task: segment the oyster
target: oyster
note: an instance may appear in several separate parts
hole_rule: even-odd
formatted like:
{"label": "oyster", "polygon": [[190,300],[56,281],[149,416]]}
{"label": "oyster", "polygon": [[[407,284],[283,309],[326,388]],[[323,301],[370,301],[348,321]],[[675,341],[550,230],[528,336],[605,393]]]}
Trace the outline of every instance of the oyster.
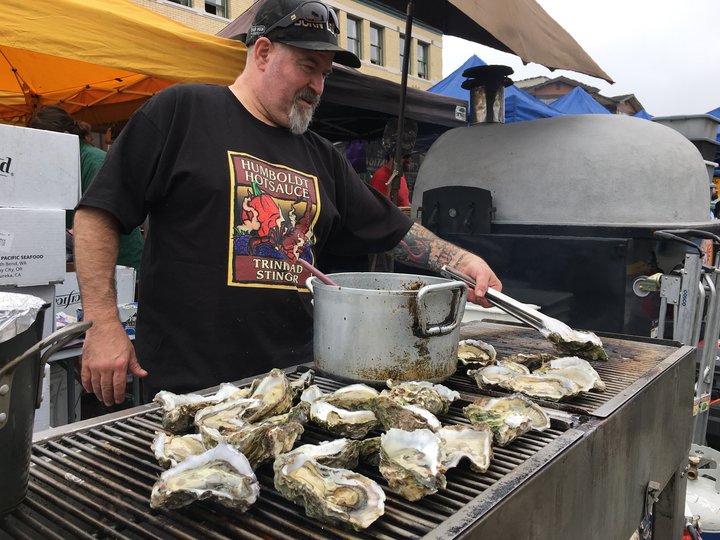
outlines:
{"label": "oyster", "polygon": [[204,442],[208,447],[224,442],[231,445],[246,456],[253,470],[263,463],[291,450],[298,438],[304,431],[303,424],[307,422],[307,418],[309,406],[305,403],[301,403],[287,413],[265,419],[253,424],[246,424],[235,431],[226,431],[223,436],[216,430],[201,425],[200,431]]}
{"label": "oyster", "polygon": [[576,395],[580,392],[580,388],[571,380],[563,376],[548,374],[527,374],[519,373],[506,366],[492,365],[476,370],[469,370],[467,374],[474,378],[481,389],[487,386],[497,386],[513,392],[520,392],[532,397],[556,401]]}
{"label": "oyster", "polygon": [[465,365],[476,367],[480,367],[495,363],[497,354],[495,348],[491,345],[479,340],[467,339],[459,341],[457,355],[460,362]]}
{"label": "oyster", "polygon": [[304,507],[308,516],[332,525],[349,526],[358,531],[367,528],[384,513],[385,494],[376,482],[360,474],[344,469],[328,467],[319,463],[311,457],[301,454],[279,456],[274,465],[274,484],[276,489],[289,500]]}
{"label": "oyster", "polygon": [[552,325],[552,320],[546,322],[547,327],[541,331],[545,337],[554,344],[555,348],[564,355],[571,356],[578,356],[590,360],[607,360],[608,356],[599,337],[592,332],[572,329],[563,324],[559,325]]}
{"label": "oyster", "polygon": [[159,464],[166,469],[176,465],[191,455],[196,455],[201,454],[207,450],[199,434],[190,434],[181,436],[173,435],[169,435],[164,432],[157,432],[155,437],[151,445],[151,448]]}
{"label": "oyster", "polygon": [[318,386],[313,384],[304,389],[300,396],[300,402],[306,402],[310,404],[316,401],[321,399],[326,396]]}
{"label": "oyster", "polygon": [[250,388],[241,389],[230,383],[222,383],[215,394],[207,396],[196,394],[176,394],[166,391],[158,392],[152,400],[161,405],[163,410],[162,424],[164,428],[176,433],[187,431],[192,428],[195,415],[198,410],[227,400],[243,398],[249,396]]}
{"label": "oyster", "polygon": [[507,362],[511,362],[524,365],[531,371],[543,364],[543,363],[556,358],[556,355],[545,353],[533,353],[527,354],[521,353],[517,353],[504,357],[497,362],[500,364],[506,364]]}
{"label": "oyster", "polygon": [[312,421],[328,430],[330,432],[341,437],[348,437],[354,439],[362,439],[372,430],[378,426],[378,420],[374,412],[368,410],[350,411],[331,405],[322,400],[315,400],[310,407],[310,417]]}
{"label": "oyster", "polygon": [[533,372],[537,374],[547,374],[560,375],[569,378],[580,387],[580,390],[586,392],[592,390],[603,392],[606,386],[595,369],[585,360],[578,357],[564,357],[557,358],[543,364],[541,367]]}
{"label": "oyster", "polygon": [[347,438],[343,438],[330,441],[322,442],[316,445],[310,444],[303,445],[296,448],[283,454],[280,459],[286,460],[293,456],[300,454],[313,459],[319,463],[329,467],[347,469],[353,469],[357,467],[361,456],[361,452],[365,441],[352,440]]}
{"label": "oyster", "polygon": [[293,392],[284,371],[274,368],[264,378],[253,381],[249,398],[262,401],[262,406],[256,409],[250,408],[244,413],[242,419],[247,422],[255,422],[261,419],[285,413],[292,407]]}
{"label": "oyster", "polygon": [[226,432],[235,431],[247,423],[242,417],[246,410],[259,410],[262,406],[262,400],[246,398],[245,399],[233,400],[224,402],[201,409],[196,413],[194,424],[201,430],[215,430],[218,434],[214,437],[217,441]]}
{"label": "oyster", "polygon": [[525,364],[518,363],[505,359],[498,361],[497,365],[506,367],[517,373],[526,374],[530,374],[530,370]]}
{"label": "oyster", "polygon": [[435,431],[441,428],[441,422],[431,413],[425,409],[414,405],[402,405],[386,395],[381,395],[372,401],[372,410],[386,431],[392,428],[396,428],[409,431],[426,428]]}
{"label": "oyster", "polygon": [[358,410],[368,410],[370,400],[378,396],[379,392],[375,389],[365,384],[354,384],[348,386],[342,387],[331,394],[327,395],[322,398],[325,402],[340,408],[353,411]]}
{"label": "oyster", "polygon": [[163,472],[159,479],[153,486],[150,499],[150,507],[155,508],[163,507],[170,508],[180,508],[196,501],[210,498],[225,506],[243,512],[255,502],[259,493],[259,484],[245,456],[228,445],[221,444],[199,455],[189,457],[175,467]]}
{"label": "oyster", "polygon": [[451,402],[459,398],[460,394],[456,391],[451,390],[444,385],[421,381],[403,382],[399,383],[388,379],[387,384],[390,390],[383,390],[382,395],[389,397],[393,400],[402,405],[414,405],[425,409],[433,414],[438,414],[447,413]]}
{"label": "oyster", "polygon": [[468,458],[472,469],[478,472],[485,472],[489,467],[492,454],[492,446],[493,434],[489,426],[483,425],[472,427],[460,425],[455,425],[442,428],[436,432],[441,441],[442,461],[443,472],[457,466],[462,458]]}
{"label": "oyster", "polygon": [[415,501],[434,493],[446,486],[446,479],[442,471],[440,439],[436,434],[427,429],[408,431],[393,428],[381,435],[380,462],[380,472],[391,488],[409,501]]}
{"label": "oyster", "polygon": [[289,386],[291,391],[293,400],[300,396],[303,391],[311,385],[313,384],[315,372],[311,368],[305,372],[298,378],[294,380],[289,382]]}
{"label": "oyster", "polygon": [[492,430],[496,443],[500,446],[505,446],[531,429],[543,430],[550,426],[550,420],[546,413],[536,404],[522,395],[515,394],[508,397],[498,398],[483,397],[462,409],[465,415],[473,425],[478,426],[486,425]]}

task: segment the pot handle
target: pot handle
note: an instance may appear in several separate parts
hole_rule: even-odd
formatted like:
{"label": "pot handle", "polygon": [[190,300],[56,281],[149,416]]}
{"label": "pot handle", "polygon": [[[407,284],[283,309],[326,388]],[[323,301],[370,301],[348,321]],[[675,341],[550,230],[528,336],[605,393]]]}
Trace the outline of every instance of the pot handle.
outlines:
{"label": "pot handle", "polygon": [[[84,321],[65,326],[51,334],[31,347],[23,353],[0,368],[0,429],[7,422],[9,415],[12,384],[15,368],[21,363],[47,347],[50,347],[41,357],[39,376],[41,382],[44,372],[44,367],[50,355],[62,347],[70,341],[79,337],[92,326],[92,321]],[[39,408],[42,397],[42,391],[41,384],[39,384],[35,402],[35,408]]]}
{"label": "pot handle", "polygon": [[[460,310],[464,307],[467,290],[466,286],[460,282],[449,282],[445,283],[424,286],[418,291],[417,298],[417,308],[418,330],[420,335],[424,337],[441,336],[451,333],[457,327],[460,322]],[[426,298],[432,294],[451,290],[453,295],[448,316],[441,323],[435,324],[429,323],[427,310],[428,311]]]}
{"label": "pot handle", "polygon": [[314,296],[314,288],[312,283],[316,278],[317,277],[311,275],[311,276],[306,279],[305,284],[308,289],[313,296]]}

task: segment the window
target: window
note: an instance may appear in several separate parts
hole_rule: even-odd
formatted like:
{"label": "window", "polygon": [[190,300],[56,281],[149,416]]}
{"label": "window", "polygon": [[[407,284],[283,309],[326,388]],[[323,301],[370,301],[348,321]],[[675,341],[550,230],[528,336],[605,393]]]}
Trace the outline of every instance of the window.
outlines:
{"label": "window", "polygon": [[192,7],[192,0],[169,0],[172,2],[177,3],[184,6],[191,7]]}
{"label": "window", "polygon": [[362,58],[361,51],[361,25],[360,21],[348,16],[347,19],[347,49],[354,53],[358,58]]}
{"label": "window", "polygon": [[223,17],[228,18],[227,0],[205,0],[205,11],[208,13]]}
{"label": "window", "polygon": [[371,24],[370,29],[370,59],[372,64],[383,65],[383,28]]}
{"label": "window", "polygon": [[418,42],[417,45],[417,74],[418,78],[429,79],[428,66],[428,45],[424,43]]}

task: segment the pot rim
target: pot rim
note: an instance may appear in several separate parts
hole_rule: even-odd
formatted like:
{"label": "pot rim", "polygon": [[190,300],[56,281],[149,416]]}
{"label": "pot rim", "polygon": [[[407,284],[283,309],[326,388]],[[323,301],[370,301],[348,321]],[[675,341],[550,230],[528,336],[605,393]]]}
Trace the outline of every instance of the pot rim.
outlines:
{"label": "pot rim", "polygon": [[417,274],[386,273],[378,272],[343,272],[343,273],[327,274],[336,281],[341,280],[345,276],[376,276],[380,278],[386,277],[398,280],[413,281],[423,281],[422,285],[415,289],[376,289],[352,287],[343,285],[340,282],[337,286],[325,284],[317,278],[313,279],[313,288],[329,292],[339,292],[358,295],[377,294],[400,296],[416,296],[421,288],[426,286],[453,282],[454,280],[436,276],[429,276]]}

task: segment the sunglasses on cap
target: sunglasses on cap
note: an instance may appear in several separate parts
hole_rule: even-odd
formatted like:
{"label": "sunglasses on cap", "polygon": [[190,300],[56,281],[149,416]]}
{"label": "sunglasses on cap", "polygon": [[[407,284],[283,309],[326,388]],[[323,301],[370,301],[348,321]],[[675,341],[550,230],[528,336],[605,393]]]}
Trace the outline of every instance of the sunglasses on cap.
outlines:
{"label": "sunglasses on cap", "polygon": [[314,29],[321,28],[326,30],[337,36],[339,32],[339,25],[336,13],[333,9],[320,2],[309,1],[302,4],[289,14],[285,16],[275,23],[261,34],[266,37],[269,33],[278,28],[287,28],[294,25],[307,26]]}

